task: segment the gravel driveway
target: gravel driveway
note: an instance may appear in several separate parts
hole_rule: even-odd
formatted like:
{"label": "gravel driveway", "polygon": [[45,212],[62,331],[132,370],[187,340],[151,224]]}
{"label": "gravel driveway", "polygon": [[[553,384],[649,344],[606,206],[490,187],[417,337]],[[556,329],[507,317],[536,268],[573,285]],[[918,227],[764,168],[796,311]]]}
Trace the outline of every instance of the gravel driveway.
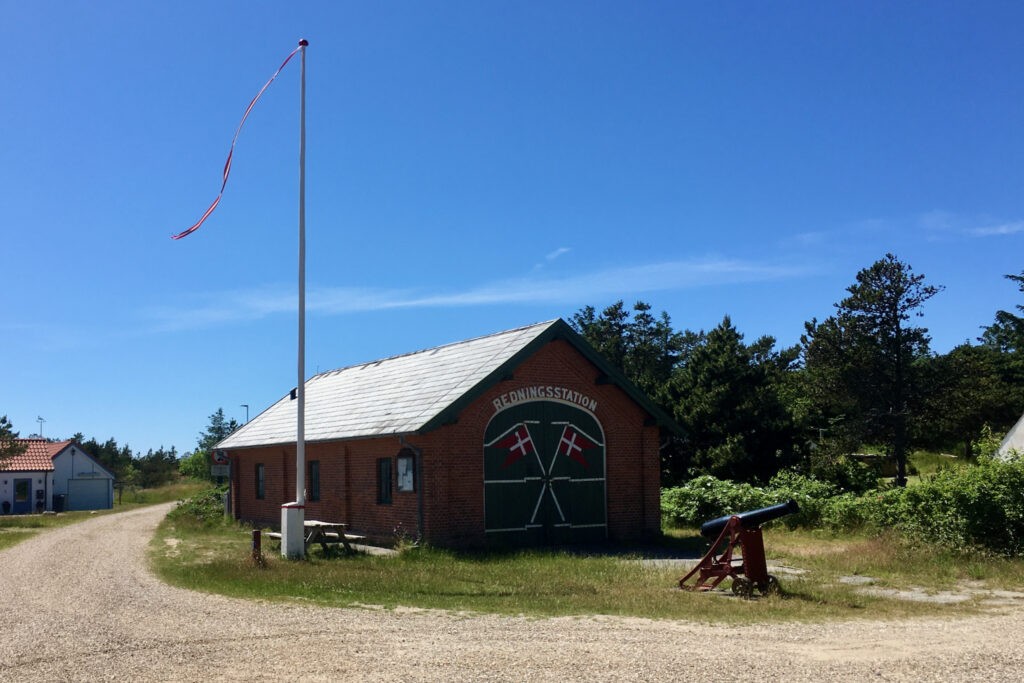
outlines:
{"label": "gravel driveway", "polygon": [[1005,615],[960,620],[870,621],[824,625],[721,627],[679,622],[605,617],[534,619],[407,610],[335,609],[251,602],[201,594],[162,585],[146,570],[145,549],[153,530],[170,506],[165,505],[100,517],[46,532],[0,554],[0,601],[5,613],[0,623],[0,680],[22,681],[97,680],[250,680],[256,678],[296,680],[525,680],[648,681],[687,680],[797,681],[862,680],[964,681],[1021,680],[1024,675],[1024,615],[1019,608]]}

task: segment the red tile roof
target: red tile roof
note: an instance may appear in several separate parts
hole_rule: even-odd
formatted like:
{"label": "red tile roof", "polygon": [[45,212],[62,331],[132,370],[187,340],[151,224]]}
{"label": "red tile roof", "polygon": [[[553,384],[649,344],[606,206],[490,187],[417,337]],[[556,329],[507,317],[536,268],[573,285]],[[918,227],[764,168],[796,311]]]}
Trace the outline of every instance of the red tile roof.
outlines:
{"label": "red tile roof", "polygon": [[18,455],[0,462],[0,471],[54,471],[53,458],[72,442],[68,440],[57,442],[50,442],[43,439],[15,439],[18,444],[26,446],[26,450]]}

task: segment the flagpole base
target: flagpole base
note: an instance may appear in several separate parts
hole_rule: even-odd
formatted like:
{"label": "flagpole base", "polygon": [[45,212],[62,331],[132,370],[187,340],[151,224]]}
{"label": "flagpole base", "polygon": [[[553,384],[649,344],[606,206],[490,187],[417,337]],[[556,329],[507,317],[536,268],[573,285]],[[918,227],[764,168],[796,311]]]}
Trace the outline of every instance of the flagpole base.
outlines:
{"label": "flagpole base", "polygon": [[297,502],[291,502],[281,505],[281,550],[282,556],[288,559],[303,559],[305,555],[304,519],[305,515],[304,505]]}

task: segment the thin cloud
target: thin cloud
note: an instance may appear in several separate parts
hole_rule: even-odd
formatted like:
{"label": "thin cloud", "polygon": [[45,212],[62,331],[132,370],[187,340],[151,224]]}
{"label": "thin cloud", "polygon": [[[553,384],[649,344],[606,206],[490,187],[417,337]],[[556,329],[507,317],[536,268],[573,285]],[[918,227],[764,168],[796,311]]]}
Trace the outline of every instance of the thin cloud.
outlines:
{"label": "thin cloud", "polygon": [[1013,235],[1024,232],[1024,221],[1001,221],[983,216],[979,217],[961,216],[949,212],[939,211],[932,211],[921,216],[919,220],[920,224],[934,235],[957,236],[964,236],[978,238]]}
{"label": "thin cloud", "polygon": [[981,237],[1010,235],[1022,232],[1024,232],[1024,221],[1012,222],[989,226],[973,228],[968,233],[974,236]]}
{"label": "thin cloud", "polygon": [[533,267],[534,272],[540,271],[546,267],[546,265],[554,261],[564,254],[568,253],[572,250],[567,247],[561,247],[545,255],[543,262],[536,263]]}
{"label": "thin cloud", "polygon": [[[358,312],[421,308],[447,308],[509,304],[575,304],[616,296],[620,297],[653,292],[794,278],[810,274],[806,268],[760,264],[728,259],[706,259],[625,266],[561,277],[548,275],[497,281],[461,290],[444,292],[426,292],[413,290],[329,287],[311,288],[307,297],[307,314],[336,315]],[[222,292],[208,295],[193,307],[149,309],[144,315],[152,322],[152,331],[175,331],[257,320],[276,314],[291,313],[296,309],[295,295],[284,288],[265,287],[253,290]]]}

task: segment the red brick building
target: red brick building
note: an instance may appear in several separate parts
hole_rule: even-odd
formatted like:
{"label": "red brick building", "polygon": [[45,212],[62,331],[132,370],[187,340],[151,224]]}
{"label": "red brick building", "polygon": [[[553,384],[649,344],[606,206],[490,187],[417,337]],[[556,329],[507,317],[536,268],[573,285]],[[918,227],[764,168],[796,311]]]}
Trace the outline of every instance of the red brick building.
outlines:
{"label": "red brick building", "polygon": [[[669,419],[561,319],[316,375],[306,382],[306,518],[346,522],[353,532],[384,539],[403,533],[438,546],[536,545],[598,540],[633,541],[660,533],[659,433],[661,428],[677,429]],[[234,517],[274,527],[280,523],[280,505],[294,499],[296,408],[293,391],[219,444],[230,460]]]}

